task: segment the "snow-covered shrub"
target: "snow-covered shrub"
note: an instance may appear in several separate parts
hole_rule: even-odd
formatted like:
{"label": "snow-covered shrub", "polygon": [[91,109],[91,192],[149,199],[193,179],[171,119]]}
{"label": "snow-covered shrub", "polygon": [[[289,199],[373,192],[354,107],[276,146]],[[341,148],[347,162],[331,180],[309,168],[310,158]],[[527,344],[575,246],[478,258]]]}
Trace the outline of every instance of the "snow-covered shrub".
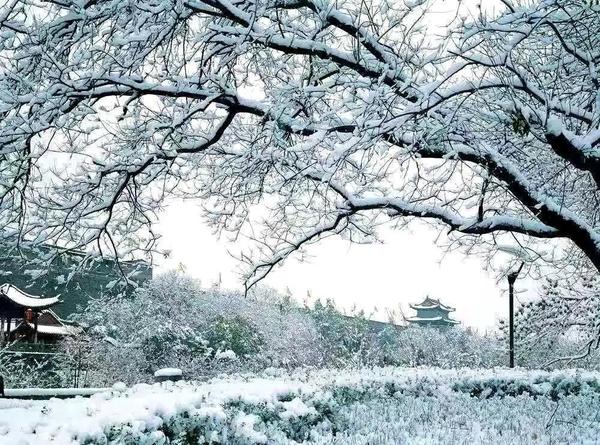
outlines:
{"label": "snow-covered shrub", "polygon": [[[8,401],[0,403],[0,443],[118,445],[298,445],[351,444],[372,445],[442,443],[456,444],[521,443],[596,443],[600,432],[600,423],[597,418],[600,374],[571,371],[550,372],[500,369],[491,370],[473,369],[399,368],[388,367],[338,370],[303,370],[290,373],[283,371],[251,375],[225,376],[203,382],[170,382],[150,385],[144,384],[97,394],[87,399],[36,401]],[[476,382],[496,382],[516,390],[473,396],[465,390]]]}
{"label": "snow-covered shrub", "polygon": [[[245,333],[246,338],[237,346],[255,352],[244,358],[250,369],[261,369],[271,366],[280,367],[317,366],[322,364],[326,354],[321,343],[318,331],[313,320],[308,313],[289,300],[271,291],[245,297],[241,293],[212,289],[199,291],[195,303],[197,310],[204,321],[201,325],[202,335],[207,339],[217,340],[215,329],[225,338],[237,330],[239,340],[243,340],[239,335]],[[234,349],[226,345],[222,345],[217,348],[233,349],[237,353]],[[228,327],[218,326],[219,321],[228,325]]]}
{"label": "snow-covered shrub", "polygon": [[89,339],[84,359],[90,385],[109,385],[115,381],[124,381],[130,384],[152,381],[152,374],[157,368],[176,367],[183,369],[189,378],[204,377],[224,372],[262,369],[271,366],[287,366],[320,365],[325,354],[321,349],[313,318],[298,308],[256,298],[245,298],[242,294],[214,289],[203,289],[194,281],[176,274],[167,274],[152,281],[147,288],[138,289],[131,297],[122,296],[92,301],[84,311],[75,317],[86,329]]}
{"label": "snow-covered shrub", "polygon": [[405,329],[399,330],[395,339],[394,347],[390,353],[390,359],[394,365],[414,366],[433,366],[445,368],[472,367],[482,367],[486,368],[501,365],[506,362],[506,345],[501,344],[498,340],[491,336],[483,336],[460,327],[446,328],[437,328],[410,326]]}
{"label": "snow-covered shrub", "polygon": [[600,427],[593,417],[594,405],[600,400],[596,397],[569,397],[561,400],[560,405],[548,398],[517,397],[507,398],[474,399],[465,394],[456,393],[425,397],[401,396],[391,398],[377,398],[342,406],[338,412],[336,428],[317,436],[311,445],[326,445],[459,444],[481,445],[500,444],[595,443]]}
{"label": "snow-covered shrub", "polygon": [[[238,315],[230,318],[221,315],[212,321],[206,333],[206,340],[210,348],[219,352],[228,350],[234,352],[236,356],[249,357],[259,353],[264,341],[256,326],[244,318]],[[222,357],[222,353],[218,356]]]}
{"label": "snow-covered shrub", "polygon": [[377,362],[378,354],[376,342],[376,332],[371,329],[371,325],[363,312],[354,312],[348,315],[342,313],[335,305],[332,299],[327,299],[324,305],[318,299],[310,313],[315,322],[319,332],[320,342],[326,352],[326,363],[331,366],[348,365],[382,364]]}
{"label": "snow-covered shrub", "polygon": [[[519,305],[515,314],[515,332],[516,360],[518,365],[534,368],[551,363],[553,367],[569,367],[574,365],[591,369],[600,369],[600,353],[598,337],[598,313],[600,313],[600,277],[583,278],[575,284],[564,281],[546,279],[537,298]],[[506,321],[500,319],[500,328],[506,339],[508,329]]]}
{"label": "snow-covered shrub", "polygon": [[534,374],[524,377],[504,376],[477,378],[467,378],[459,381],[452,386],[455,391],[463,392],[472,396],[485,398],[496,397],[517,396],[525,394],[535,397],[544,396],[556,400],[570,395],[589,394],[595,393],[600,395],[600,381],[596,375],[573,375],[556,373],[554,374]]}

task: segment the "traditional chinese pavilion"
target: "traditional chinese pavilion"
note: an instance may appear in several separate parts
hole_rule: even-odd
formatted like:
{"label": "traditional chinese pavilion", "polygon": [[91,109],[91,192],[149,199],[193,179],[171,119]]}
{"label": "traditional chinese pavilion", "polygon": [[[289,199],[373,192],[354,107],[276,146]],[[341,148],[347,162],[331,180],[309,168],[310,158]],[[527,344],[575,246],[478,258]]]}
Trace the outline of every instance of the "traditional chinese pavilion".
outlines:
{"label": "traditional chinese pavilion", "polygon": [[427,326],[446,327],[453,326],[459,323],[459,322],[450,318],[449,313],[454,311],[454,308],[442,304],[439,300],[428,297],[426,297],[424,301],[419,304],[411,304],[410,307],[417,312],[416,316],[405,318],[409,323],[421,326]]}
{"label": "traditional chinese pavilion", "polygon": [[15,341],[13,340],[32,342],[53,342],[66,335],[74,335],[76,328],[65,324],[50,308],[61,301],[56,297],[41,297],[28,294],[11,284],[0,285],[0,341]]}

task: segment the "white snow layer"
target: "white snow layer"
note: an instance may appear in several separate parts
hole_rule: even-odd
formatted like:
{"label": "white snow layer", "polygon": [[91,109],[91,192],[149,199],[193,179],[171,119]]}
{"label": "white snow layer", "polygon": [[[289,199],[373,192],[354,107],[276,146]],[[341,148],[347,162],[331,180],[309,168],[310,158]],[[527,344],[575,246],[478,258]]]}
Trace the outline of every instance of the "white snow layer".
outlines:
{"label": "white snow layer", "polygon": [[169,377],[182,376],[182,370],[178,368],[163,368],[158,370],[154,372],[154,377]]}
{"label": "white snow layer", "polygon": [[230,350],[227,350],[223,351],[219,351],[215,354],[215,358],[218,360],[234,360],[238,357],[237,356],[234,351]]}
{"label": "white snow layer", "polygon": [[5,389],[5,396],[9,398],[14,397],[18,397],[22,398],[29,397],[63,397],[86,396],[90,396],[99,393],[106,392],[108,388],[17,388],[13,389]]}

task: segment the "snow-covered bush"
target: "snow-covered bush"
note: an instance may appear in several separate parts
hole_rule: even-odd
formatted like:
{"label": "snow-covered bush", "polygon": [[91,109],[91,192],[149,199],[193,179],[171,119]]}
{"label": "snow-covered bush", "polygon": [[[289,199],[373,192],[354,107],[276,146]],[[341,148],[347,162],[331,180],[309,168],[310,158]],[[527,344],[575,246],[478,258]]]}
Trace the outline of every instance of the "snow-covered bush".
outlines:
{"label": "snow-covered bush", "polygon": [[[600,374],[571,371],[549,372],[501,369],[487,370],[468,369],[404,368],[387,367],[349,370],[306,370],[290,373],[284,371],[214,378],[204,383],[172,382],[151,385],[143,384],[96,394],[87,399],[36,401],[0,401],[0,443],[34,443],[42,445],[107,444],[134,445],[210,445],[219,444],[242,445],[296,445],[351,444],[372,445],[440,443],[480,444],[497,443],[596,443],[600,430],[597,411],[599,401]],[[469,390],[477,382],[500,382],[512,391],[470,395]]]}
{"label": "snow-covered bush", "polygon": [[382,328],[374,328],[362,311],[353,311],[349,314],[342,313],[331,299],[327,299],[324,305],[320,300],[316,301],[313,309],[309,312],[318,329],[320,342],[326,353],[326,364],[331,366],[379,364],[383,364],[383,360],[377,339],[377,335]]}
{"label": "snow-covered bush", "polygon": [[176,274],[167,274],[152,281],[147,288],[139,289],[130,297],[121,296],[106,300],[95,300],[80,314],[75,317],[86,329],[89,339],[83,359],[87,366],[90,385],[107,385],[120,380],[130,383],[152,381],[152,373],[158,368],[174,366],[183,369],[188,377],[195,378],[212,375],[225,371],[257,370],[270,366],[320,365],[324,355],[320,348],[318,335],[312,317],[295,307],[286,307],[256,298],[245,298],[238,293],[221,291],[217,289],[202,289],[196,282]]}
{"label": "snow-covered bush", "polygon": [[469,330],[465,330],[459,327],[451,328],[435,328],[411,326],[404,329],[398,330],[394,340],[394,345],[389,354],[391,364],[409,366],[433,366],[446,368],[469,367],[480,367],[487,368],[501,365],[506,362],[506,346],[500,343],[495,337],[487,335],[481,335]]}
{"label": "snow-covered bush", "polygon": [[236,356],[249,357],[260,352],[261,347],[264,343],[263,337],[259,333],[257,327],[242,317],[238,315],[232,317],[218,316],[210,325],[206,334],[208,345],[222,357],[222,351],[230,351],[234,352]]}
{"label": "snow-covered bush", "polygon": [[556,400],[572,395],[587,394],[600,394],[600,382],[597,375],[592,375],[544,374],[537,375],[533,373],[525,377],[502,376],[466,378],[458,381],[452,388],[456,391],[463,392],[476,397],[486,398],[495,397],[518,396],[524,394],[535,397],[543,396]]}

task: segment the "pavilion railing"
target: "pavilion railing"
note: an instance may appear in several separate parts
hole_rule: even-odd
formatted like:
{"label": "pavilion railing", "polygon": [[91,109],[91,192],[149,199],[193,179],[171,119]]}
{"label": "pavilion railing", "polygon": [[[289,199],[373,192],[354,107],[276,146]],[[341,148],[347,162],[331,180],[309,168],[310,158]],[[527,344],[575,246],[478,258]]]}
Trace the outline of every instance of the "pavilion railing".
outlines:
{"label": "pavilion railing", "polygon": [[58,345],[55,344],[41,343],[16,342],[9,345],[2,350],[2,353],[27,355],[30,354],[36,355],[40,354],[47,355],[60,354],[61,352]]}

